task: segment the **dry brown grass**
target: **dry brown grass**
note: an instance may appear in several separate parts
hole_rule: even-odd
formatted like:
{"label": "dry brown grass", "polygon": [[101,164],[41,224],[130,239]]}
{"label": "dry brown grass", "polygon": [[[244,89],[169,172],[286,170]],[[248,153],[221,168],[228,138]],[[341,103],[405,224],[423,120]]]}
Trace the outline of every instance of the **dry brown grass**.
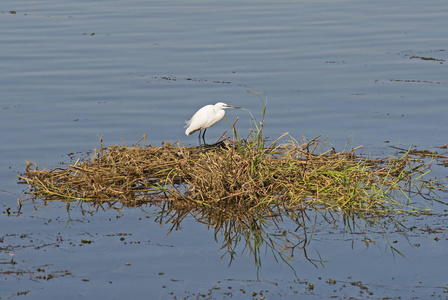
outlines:
{"label": "dry brown grass", "polygon": [[[260,246],[264,244],[287,263],[294,251],[300,250],[310,262],[319,262],[307,257],[306,248],[310,240],[308,236],[315,220],[310,215],[310,210],[332,222],[335,216],[341,216],[349,226],[357,226],[361,223],[376,224],[388,215],[393,222],[398,222],[397,215],[405,216],[425,211],[424,205],[420,205],[412,200],[414,196],[427,196],[440,187],[436,181],[423,179],[429,171],[430,164],[407,152],[398,157],[368,158],[355,154],[358,148],[340,152],[324,151],[325,142],[314,139],[306,143],[294,141],[287,144],[264,146],[264,142],[250,139],[244,140],[236,139],[217,147],[203,149],[167,143],[159,147],[125,146],[101,146],[90,160],[78,160],[64,168],[41,170],[33,163],[29,163],[26,172],[18,177],[29,186],[31,199],[41,199],[43,204],[52,201],[80,201],[92,203],[94,207],[115,206],[138,206],[146,203],[159,205],[159,222],[172,224],[171,230],[178,228],[185,217],[192,216],[198,221],[214,229],[216,241],[222,239],[222,246],[233,260],[235,247],[240,243],[254,256],[256,264],[261,266]],[[286,220],[292,221],[303,233],[278,234],[273,228],[283,231],[278,225]]]}
{"label": "dry brown grass", "polygon": [[30,186],[30,194],[45,201],[57,200],[103,202],[118,202],[128,205],[159,201],[168,202],[178,207],[205,206],[240,212],[270,214],[302,210],[308,207],[321,208],[336,212],[342,211],[348,214],[368,215],[388,212],[393,209],[410,210],[410,196],[414,191],[411,186],[428,187],[431,182],[423,181],[421,175],[428,171],[428,165],[406,153],[399,158],[388,157],[375,159],[365,158],[355,155],[356,149],[336,153],[334,150],[322,151],[323,142],[314,139],[306,143],[291,142],[280,146],[272,145],[260,148],[250,140],[221,144],[226,146],[203,149],[167,143],[159,147],[123,146],[101,146],[95,153],[91,160],[77,161],[64,169],[40,170],[33,162],[29,164],[25,173],[20,178]]}

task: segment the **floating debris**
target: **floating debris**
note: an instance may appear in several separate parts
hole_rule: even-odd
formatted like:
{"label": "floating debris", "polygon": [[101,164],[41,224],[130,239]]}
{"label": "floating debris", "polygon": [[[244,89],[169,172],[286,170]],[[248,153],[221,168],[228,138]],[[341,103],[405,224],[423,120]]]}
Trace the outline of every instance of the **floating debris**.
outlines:
{"label": "floating debris", "polygon": [[398,157],[369,158],[355,154],[359,147],[347,151],[337,152],[333,149],[324,151],[325,143],[317,138],[305,143],[295,141],[277,146],[278,140],[267,147],[261,146],[255,139],[235,140],[221,143],[221,147],[199,148],[167,143],[159,147],[125,146],[100,146],[90,160],[78,160],[64,168],[41,170],[33,162],[29,162],[26,171],[19,178],[30,186],[30,194],[45,201],[59,200],[68,201],[87,201],[99,204],[106,202],[120,203],[131,206],[151,202],[167,202],[179,208],[189,206],[213,206],[228,211],[263,211],[268,214],[302,210],[309,207],[343,213],[368,216],[400,211],[416,212],[420,209],[413,205],[412,196],[418,194],[425,188],[429,191],[441,188],[434,180],[424,180],[424,176],[429,172],[430,165],[421,160],[419,156],[428,156],[427,152],[409,151]]}

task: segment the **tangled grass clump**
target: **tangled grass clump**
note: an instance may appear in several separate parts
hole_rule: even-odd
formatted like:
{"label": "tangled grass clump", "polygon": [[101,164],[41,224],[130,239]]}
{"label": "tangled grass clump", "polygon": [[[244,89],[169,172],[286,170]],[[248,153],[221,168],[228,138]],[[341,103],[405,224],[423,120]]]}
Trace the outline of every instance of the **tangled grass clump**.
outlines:
{"label": "tangled grass clump", "polygon": [[308,207],[367,217],[400,211],[415,212],[417,208],[412,206],[411,196],[425,188],[429,190],[436,188],[434,182],[423,180],[423,176],[429,171],[429,166],[408,152],[396,158],[390,157],[374,159],[355,155],[356,149],[339,152],[332,150],[318,152],[326,143],[314,139],[306,143],[294,141],[278,146],[274,143],[266,147],[263,141],[249,138],[244,140],[231,140],[222,147],[214,147],[203,149],[167,143],[159,147],[100,146],[91,160],[77,161],[64,169],[42,170],[29,164],[25,173],[19,177],[29,185],[31,194],[44,200],[88,201],[93,203],[118,202],[128,205],[149,202],[167,202],[177,207],[204,206],[250,213],[256,210],[268,215],[304,210]]}
{"label": "tangled grass clump", "polygon": [[[262,123],[253,122],[253,129],[247,138],[241,139],[233,123],[233,138],[225,138],[213,147],[186,147],[177,142],[173,144],[165,143],[159,147],[139,145],[143,137],[133,146],[104,146],[102,142],[91,159],[79,159],[63,168],[42,171],[32,162],[28,163],[26,172],[19,176],[20,181],[28,185],[30,198],[43,200],[42,205],[50,201],[87,202],[99,207],[106,205],[138,206],[147,203],[160,206],[158,221],[173,224],[170,230],[177,229],[184,218],[190,215],[203,224],[214,228],[216,240],[223,235],[223,246],[233,259],[235,248],[243,238],[245,247],[254,255],[256,263],[260,264],[260,245],[265,243],[287,263],[294,249],[300,248],[308,259],[305,249],[309,242],[307,225],[314,222],[309,216],[310,209],[331,222],[336,214],[353,225],[356,220],[371,224],[379,223],[385,217],[399,223],[394,216],[400,215],[404,217],[427,211],[424,201],[434,199],[434,192],[448,188],[435,179],[426,179],[432,161],[427,161],[428,153],[405,151],[400,155],[375,158],[358,155],[359,147],[338,152],[333,149],[326,150],[327,143],[318,137],[309,141],[291,139],[288,143],[280,143],[288,134],[283,135],[268,145],[262,135],[266,105],[264,103]],[[279,225],[287,218],[297,227],[290,235],[297,241],[292,244],[291,239]],[[289,258],[282,254],[285,249],[291,250]],[[301,227],[304,231],[302,237],[295,232]]]}

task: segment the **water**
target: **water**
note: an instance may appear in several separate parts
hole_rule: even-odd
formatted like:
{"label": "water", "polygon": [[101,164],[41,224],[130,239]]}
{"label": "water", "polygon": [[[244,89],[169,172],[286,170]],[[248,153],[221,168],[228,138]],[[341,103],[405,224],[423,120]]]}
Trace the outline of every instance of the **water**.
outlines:
{"label": "water", "polygon": [[[0,220],[1,274],[0,299],[6,299],[22,292],[35,299],[52,297],[121,298],[125,296],[160,298],[186,297],[197,298],[210,293],[213,298],[247,297],[286,298],[325,298],[330,296],[364,298],[445,296],[448,283],[446,279],[447,243],[445,206],[434,205],[438,215],[407,220],[409,226],[440,228],[437,234],[418,230],[407,232],[410,243],[398,232],[389,232],[389,237],[406,258],[391,255],[380,232],[367,232],[378,244],[366,246],[363,235],[344,234],[344,230],[321,225],[308,250],[313,257],[318,253],[327,263],[317,269],[300,256],[294,263],[298,280],[288,266],[275,262],[269,252],[264,258],[260,282],[251,257],[241,257],[229,265],[211,231],[191,219],[182,222],[182,229],[165,236],[170,226],[156,224],[152,207],[92,212],[73,204],[68,215],[64,203],[52,203],[33,212],[39,203],[25,202],[20,217],[7,217],[6,210],[15,211],[17,198],[24,199],[23,186],[16,185],[18,173],[25,171],[26,161],[34,161],[41,167],[55,168],[70,160],[66,154],[84,152],[99,146],[99,135],[106,145],[136,142],[146,132],[149,142],[157,146],[163,141],[180,141],[188,145],[197,143],[197,136],[184,136],[184,123],[200,106],[220,101],[249,108],[258,119],[261,112],[260,101],[247,90],[266,93],[268,100],[265,134],[273,139],[288,131],[293,138],[323,136],[339,150],[350,140],[352,146],[364,145],[365,153],[393,155],[392,146],[432,149],[446,143],[447,85],[446,61],[448,57],[446,3],[415,1],[241,1],[233,3],[222,1],[134,1],[4,1],[0,13],[0,115],[2,149],[0,199],[3,214]],[[241,134],[249,131],[249,115],[239,111],[227,111],[230,123],[238,116]],[[207,131],[207,141],[215,139],[229,126],[223,121]],[[435,168],[434,173],[443,179],[447,174],[443,168]],[[13,256],[17,265],[7,264]],[[48,280],[41,278],[50,274],[56,276]]]}

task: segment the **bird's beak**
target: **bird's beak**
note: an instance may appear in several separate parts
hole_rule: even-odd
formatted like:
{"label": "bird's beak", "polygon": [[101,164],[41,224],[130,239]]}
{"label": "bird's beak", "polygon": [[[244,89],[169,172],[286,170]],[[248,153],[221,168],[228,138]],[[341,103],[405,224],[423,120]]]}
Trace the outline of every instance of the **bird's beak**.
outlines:
{"label": "bird's beak", "polygon": [[241,109],[241,107],[234,106],[228,105],[226,105],[226,108],[232,108],[237,109]]}

